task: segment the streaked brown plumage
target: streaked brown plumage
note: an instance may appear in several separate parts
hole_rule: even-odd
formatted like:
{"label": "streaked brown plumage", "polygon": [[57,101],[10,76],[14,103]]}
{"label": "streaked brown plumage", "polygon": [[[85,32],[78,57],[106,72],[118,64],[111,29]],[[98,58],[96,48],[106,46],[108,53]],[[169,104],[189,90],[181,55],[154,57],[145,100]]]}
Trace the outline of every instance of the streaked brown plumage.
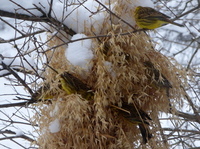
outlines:
{"label": "streaked brown plumage", "polygon": [[177,23],[169,19],[170,17],[160,12],[155,10],[155,9],[148,7],[143,7],[139,6],[135,8],[134,15],[136,23],[140,28],[147,29],[154,29],[160,27],[169,23],[172,24],[182,27],[184,26],[182,25]]}
{"label": "streaked brown plumage", "polygon": [[148,121],[151,120],[152,120],[148,114],[141,109],[137,108],[134,104],[130,104],[124,103],[123,102],[122,107],[112,106],[119,112],[119,116],[120,115],[126,120],[132,124],[137,125],[138,125],[143,139],[143,143],[145,144],[149,141],[148,140],[152,138],[152,134],[150,133],[149,126],[150,125]]}
{"label": "streaked brown plumage", "polygon": [[[94,93],[91,88],[86,85],[88,84],[83,83],[80,79],[71,74],[67,72],[63,72],[60,76],[60,83],[58,87],[59,88],[65,91],[68,95],[73,94],[80,94],[84,99],[89,100],[93,100]],[[32,99],[39,101],[43,101],[42,100],[46,101],[47,99],[51,99],[56,95],[55,92],[56,91],[50,90],[50,85],[52,84],[48,83],[46,83],[41,87],[32,95]]]}
{"label": "streaked brown plumage", "polygon": [[60,78],[62,89],[65,90],[67,94],[74,94],[76,93],[81,95],[84,99],[89,100],[93,100],[94,96],[94,94],[91,88],[88,87],[87,84],[84,83],[79,79],[71,74],[67,72],[65,72],[60,75],[61,78]]}
{"label": "streaked brown plumage", "polygon": [[149,70],[149,74],[151,77],[154,76],[155,82],[159,87],[170,88],[172,88],[172,86],[168,79],[162,74],[160,72],[158,69],[156,69],[153,63],[149,61],[145,61],[144,64],[148,69]]}

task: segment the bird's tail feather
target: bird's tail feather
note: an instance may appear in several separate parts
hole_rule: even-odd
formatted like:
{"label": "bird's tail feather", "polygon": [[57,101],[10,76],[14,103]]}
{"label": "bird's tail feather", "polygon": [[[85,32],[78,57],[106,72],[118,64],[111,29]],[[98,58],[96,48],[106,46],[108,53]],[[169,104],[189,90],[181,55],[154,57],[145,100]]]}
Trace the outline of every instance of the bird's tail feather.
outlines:
{"label": "bird's tail feather", "polygon": [[149,128],[147,126],[146,128],[144,124],[139,124],[139,128],[141,132],[144,144],[146,144],[148,141],[149,140],[152,138],[152,134],[149,132]]}

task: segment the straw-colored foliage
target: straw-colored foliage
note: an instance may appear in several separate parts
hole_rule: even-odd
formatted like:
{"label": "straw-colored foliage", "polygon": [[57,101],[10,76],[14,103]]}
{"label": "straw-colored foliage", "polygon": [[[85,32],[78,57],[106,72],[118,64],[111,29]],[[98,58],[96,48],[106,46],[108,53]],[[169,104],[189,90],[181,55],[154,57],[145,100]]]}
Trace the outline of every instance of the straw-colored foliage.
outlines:
{"label": "straw-colored foliage", "polygon": [[[179,88],[180,82],[177,77],[178,71],[167,58],[155,50],[148,36],[142,32],[131,34],[131,35],[100,38],[101,40],[93,39],[93,47],[94,59],[92,60],[93,66],[89,72],[85,72],[73,66],[66,60],[64,53],[66,47],[60,47],[55,50],[47,53],[51,66],[60,73],[66,71],[74,75],[84,82],[94,90],[94,99],[91,101],[84,100],[80,95],[76,94],[67,95],[63,90],[57,87],[59,83],[59,75],[50,69],[47,70],[45,77],[50,83],[51,88],[57,88],[57,94],[52,98],[52,103],[41,109],[41,116],[37,118],[41,134],[38,140],[39,148],[50,149],[90,149],[98,148],[101,149],[126,149],[139,147],[140,148],[167,148],[161,140],[158,124],[157,125],[159,112],[160,111],[168,112],[170,108],[169,105],[169,98],[173,104],[180,104],[181,92]],[[153,121],[149,121],[150,125],[150,131],[153,135],[146,145],[142,143],[142,137],[137,125],[135,125],[125,120],[111,105],[121,107],[123,103],[132,103],[150,115]],[[49,126],[56,118],[59,122],[60,131],[54,133],[50,132]],[[56,45],[62,42],[58,39],[52,39],[50,46]],[[166,78],[173,88],[162,85]],[[120,33],[119,28],[113,31],[109,31],[109,35]],[[153,65],[150,68],[147,64]]]}
{"label": "straw-colored foliage", "polygon": [[[160,140],[159,131],[156,124],[159,110],[167,112],[169,109],[169,98],[174,100],[171,102],[179,103],[180,92],[179,87],[180,83],[176,75],[177,69],[171,64],[167,58],[158,52],[155,51],[149,41],[148,37],[142,33],[138,33],[127,36],[110,37],[104,38],[101,42],[94,40],[98,46],[94,49],[95,58],[93,60],[93,66],[90,72],[85,73],[85,76],[80,75],[78,69],[71,69],[70,65],[66,60],[64,53],[64,48],[59,48],[53,53],[50,65],[60,73],[67,71],[77,75],[79,79],[88,84],[94,91],[94,101],[88,101],[84,99],[79,95],[67,95],[63,90],[58,88],[59,80],[59,75],[50,69],[48,69],[45,77],[53,83],[50,83],[51,88],[57,88],[55,97],[52,99],[52,103],[41,110],[42,115],[37,119],[40,125],[40,129],[42,133],[38,141],[40,148],[55,148],[59,149],[78,148],[132,148],[139,145],[142,140],[140,132],[137,126],[130,123],[125,120],[119,115],[117,111],[112,109],[111,105],[120,106],[124,103],[134,103],[139,108],[148,113],[152,119],[151,124],[151,131],[153,137],[147,146],[143,145],[144,148],[154,146],[157,141],[161,142],[160,144],[156,143],[156,148],[160,148],[163,144]],[[155,69],[159,70],[160,79],[162,79],[162,73],[173,86],[169,90],[170,97],[167,96],[167,87],[158,84],[156,79],[150,68],[145,65],[145,62],[150,62],[153,64]],[[50,133],[49,126],[54,119],[58,119],[60,124],[60,131],[55,133]],[[52,55],[50,51],[47,55]]]}

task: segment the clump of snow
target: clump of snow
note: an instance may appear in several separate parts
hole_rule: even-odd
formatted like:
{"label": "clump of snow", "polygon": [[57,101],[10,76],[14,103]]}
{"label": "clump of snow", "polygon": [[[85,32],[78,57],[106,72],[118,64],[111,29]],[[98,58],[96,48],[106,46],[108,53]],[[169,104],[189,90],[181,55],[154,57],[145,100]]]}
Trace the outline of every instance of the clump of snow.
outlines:
{"label": "clump of snow", "polygon": [[73,1],[73,4],[70,0],[68,3],[68,6],[66,7],[63,6],[63,3],[55,2],[53,6],[54,13],[53,11],[52,16],[54,17],[65,24],[67,26],[73,30],[78,33],[84,32],[86,28],[90,29],[93,28],[93,30],[96,34],[99,33],[100,29],[99,31],[100,26],[102,29],[102,25],[107,15],[107,13],[105,13],[105,9],[101,6],[95,0],[81,1],[76,1],[77,0]]}
{"label": "clump of snow", "polygon": [[[92,50],[91,51],[92,45],[92,40],[90,39],[83,39],[85,40],[81,40],[74,42],[68,44],[68,48],[66,50],[65,55],[67,59],[72,65],[81,67],[82,68],[87,71],[91,68],[91,65],[89,63],[94,56]],[[75,34],[71,39],[72,41],[75,40],[83,38],[86,38],[87,36],[83,34]]]}
{"label": "clump of snow", "polygon": [[52,133],[56,133],[60,131],[60,123],[58,119],[53,120],[55,121],[50,122],[49,127],[50,132]]}
{"label": "clump of snow", "polygon": [[23,131],[19,129],[15,131],[17,137],[18,136],[22,136],[23,135]]}

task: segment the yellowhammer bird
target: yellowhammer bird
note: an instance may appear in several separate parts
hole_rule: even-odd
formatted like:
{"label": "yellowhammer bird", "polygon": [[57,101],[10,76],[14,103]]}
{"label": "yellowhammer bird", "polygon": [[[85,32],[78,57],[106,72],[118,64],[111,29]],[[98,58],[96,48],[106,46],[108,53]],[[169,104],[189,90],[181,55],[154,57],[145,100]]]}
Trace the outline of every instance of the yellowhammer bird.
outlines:
{"label": "yellowhammer bird", "polygon": [[148,140],[152,138],[152,135],[149,130],[149,124],[148,120],[152,120],[148,114],[142,110],[138,108],[133,104],[128,104],[124,103],[123,102],[122,107],[119,107],[112,105],[113,108],[117,109],[117,110],[122,117],[126,120],[132,124],[137,125],[138,125],[143,139],[143,143],[147,144]]}
{"label": "yellowhammer bird", "polygon": [[177,23],[169,19],[170,17],[160,12],[159,12],[152,8],[148,7],[143,7],[139,6],[135,8],[134,14],[135,20],[138,27],[144,29],[154,29],[170,23],[171,24],[177,25],[178,26],[183,27],[183,25]]}
{"label": "yellowhammer bird", "polygon": [[169,80],[157,69],[155,67],[153,63],[149,61],[145,61],[144,64],[148,69],[148,75],[153,82],[153,84],[155,87],[156,88],[161,88],[166,89],[166,94],[169,98],[169,89],[173,87],[172,86]]}
{"label": "yellowhammer bird", "polygon": [[144,64],[147,68],[148,68],[150,77],[154,76],[154,81],[158,86],[159,87],[168,88],[172,88],[172,86],[168,79],[157,69],[155,67],[153,63],[149,61],[145,61]]}
{"label": "yellowhammer bird", "polygon": [[61,78],[60,78],[62,89],[65,90],[68,95],[70,94],[74,94],[76,93],[81,95],[84,99],[89,100],[93,100],[94,96],[94,93],[91,88],[88,87],[87,84],[84,83],[79,79],[71,74],[67,72],[65,72],[60,75]]}
{"label": "yellowhammer bird", "polygon": [[[93,100],[94,96],[94,93],[90,87],[88,87],[88,85],[84,83],[79,79],[71,74],[67,72],[65,72],[60,75],[60,83],[58,87],[59,88],[65,91],[68,95],[72,94],[76,94],[76,93],[81,95],[84,99],[89,100]],[[51,99],[59,93],[55,93],[55,89],[53,89],[49,86],[52,84],[48,83],[46,83],[41,87],[32,95],[32,99],[36,101],[48,101],[48,99]]]}

